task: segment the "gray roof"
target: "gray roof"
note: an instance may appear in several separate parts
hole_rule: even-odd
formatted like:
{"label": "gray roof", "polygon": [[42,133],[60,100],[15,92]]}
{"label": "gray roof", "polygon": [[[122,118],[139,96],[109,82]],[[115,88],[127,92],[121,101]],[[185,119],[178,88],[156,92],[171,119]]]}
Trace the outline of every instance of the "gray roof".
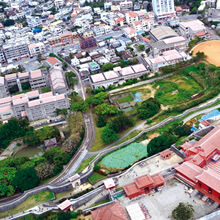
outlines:
{"label": "gray roof", "polygon": [[178,36],[178,34],[171,28],[167,26],[160,26],[158,27],[153,29],[149,32],[158,40],[161,40],[172,37]]}

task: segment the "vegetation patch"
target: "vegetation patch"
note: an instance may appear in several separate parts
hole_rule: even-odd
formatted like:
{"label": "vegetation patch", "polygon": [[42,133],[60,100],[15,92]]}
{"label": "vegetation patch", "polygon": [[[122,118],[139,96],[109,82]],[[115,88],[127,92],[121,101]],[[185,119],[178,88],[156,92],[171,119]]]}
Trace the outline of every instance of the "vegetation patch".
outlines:
{"label": "vegetation patch", "polygon": [[93,183],[99,180],[104,178],[105,176],[100,174],[96,172],[92,174],[93,175],[89,177],[89,181],[92,183]]}
{"label": "vegetation patch", "polygon": [[18,213],[31,208],[49,200],[53,199],[54,196],[52,192],[48,191],[44,191],[44,192],[39,193],[31,196],[28,198],[22,203],[16,207],[7,211],[3,212],[0,213],[0,216],[1,218]]}

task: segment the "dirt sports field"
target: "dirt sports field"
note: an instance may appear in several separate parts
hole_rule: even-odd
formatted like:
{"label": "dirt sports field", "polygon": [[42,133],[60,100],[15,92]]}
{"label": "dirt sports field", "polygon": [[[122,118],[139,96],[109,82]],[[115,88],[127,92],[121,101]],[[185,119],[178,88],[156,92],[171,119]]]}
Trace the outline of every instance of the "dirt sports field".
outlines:
{"label": "dirt sports field", "polygon": [[207,55],[207,61],[217,66],[220,66],[220,40],[214,40],[212,41],[208,41],[200,44],[193,49],[193,53],[196,54],[198,51],[203,52]]}

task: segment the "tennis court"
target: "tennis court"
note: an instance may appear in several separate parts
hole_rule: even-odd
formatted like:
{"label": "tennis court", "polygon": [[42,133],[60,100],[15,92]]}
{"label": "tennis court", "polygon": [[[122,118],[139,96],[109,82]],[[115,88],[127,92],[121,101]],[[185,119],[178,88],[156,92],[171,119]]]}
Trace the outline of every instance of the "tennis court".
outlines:
{"label": "tennis court", "polygon": [[147,156],[147,147],[139,143],[133,143],[123,148],[112,153],[103,158],[103,159],[101,162],[102,165],[113,168],[125,168],[137,161]]}

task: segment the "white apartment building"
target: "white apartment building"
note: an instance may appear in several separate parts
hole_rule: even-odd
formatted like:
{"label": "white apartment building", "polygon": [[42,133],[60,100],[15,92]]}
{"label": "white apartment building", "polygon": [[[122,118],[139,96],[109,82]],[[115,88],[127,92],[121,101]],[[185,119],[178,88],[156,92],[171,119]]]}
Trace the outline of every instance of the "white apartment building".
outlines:
{"label": "white apartment building", "polygon": [[19,41],[21,42],[10,43],[12,44],[7,44],[3,45],[3,51],[8,62],[9,63],[13,62],[14,60],[18,60],[22,58],[30,56],[29,55],[29,50],[26,42],[24,41]]}
{"label": "white apartment building", "polygon": [[153,10],[154,14],[156,15],[157,19],[161,19],[169,17],[171,15],[176,13],[175,10],[174,4],[174,0],[152,0]]}
{"label": "white apartment building", "polygon": [[139,20],[138,15],[138,14],[132,11],[129,12],[128,12],[125,14],[126,22],[129,24],[135,23],[134,22]]}
{"label": "white apartment building", "polygon": [[120,2],[120,7],[121,11],[126,11],[131,10],[133,6],[133,2],[131,1],[123,1],[125,2]]}
{"label": "white apartment building", "polygon": [[55,0],[54,2],[55,6],[57,9],[63,6],[64,6],[65,2],[64,0]]}
{"label": "white apartment building", "polygon": [[31,57],[35,56],[41,53],[44,53],[45,51],[45,47],[44,43],[40,42],[39,43],[33,44],[28,45],[29,52]]}

